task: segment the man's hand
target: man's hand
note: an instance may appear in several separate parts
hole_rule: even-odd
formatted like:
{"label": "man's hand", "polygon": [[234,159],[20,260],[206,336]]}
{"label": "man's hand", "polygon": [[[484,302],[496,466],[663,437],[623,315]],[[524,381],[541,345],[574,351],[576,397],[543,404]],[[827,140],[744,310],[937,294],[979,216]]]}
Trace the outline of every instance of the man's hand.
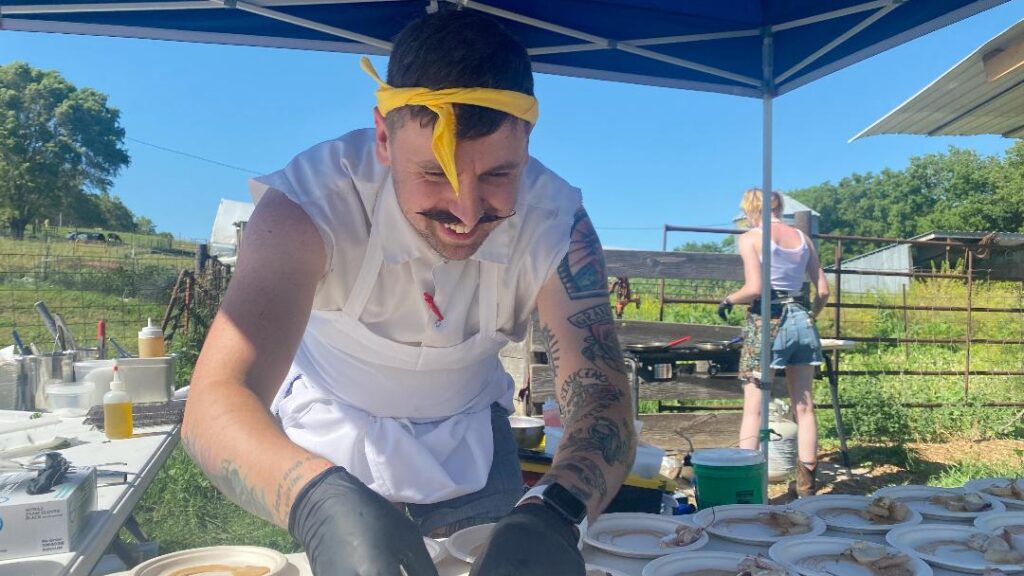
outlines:
{"label": "man's hand", "polygon": [[718,306],[717,311],[718,316],[724,321],[727,321],[728,312],[729,313],[732,311],[733,305],[729,300],[727,296],[726,298],[722,300]]}
{"label": "man's hand", "polygon": [[486,546],[471,568],[470,576],[585,576],[585,564],[577,544],[578,540],[577,531],[571,523],[559,514],[542,503],[528,503],[517,507],[508,515],[498,522]]}
{"label": "man's hand", "polygon": [[422,537],[413,523],[388,501],[373,491],[341,467],[333,467],[323,472],[303,488],[296,499],[290,514],[289,531],[303,545],[315,576],[437,576],[437,571],[430,558]]}

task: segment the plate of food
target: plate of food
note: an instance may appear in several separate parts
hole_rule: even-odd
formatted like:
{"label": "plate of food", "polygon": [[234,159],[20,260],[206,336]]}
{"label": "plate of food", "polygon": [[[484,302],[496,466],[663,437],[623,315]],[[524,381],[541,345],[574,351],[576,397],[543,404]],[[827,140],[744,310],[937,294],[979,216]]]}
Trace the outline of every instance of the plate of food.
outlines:
{"label": "plate of food", "polygon": [[829,528],[839,531],[861,534],[883,534],[897,526],[919,524],[922,520],[921,514],[904,503],[890,497],[882,496],[874,498],[854,495],[833,495],[829,494],[800,499],[789,505],[793,508],[821,518]]}
{"label": "plate of food", "polygon": [[946,488],[918,485],[904,485],[882,488],[874,493],[874,497],[886,496],[904,503],[921,514],[926,519],[934,519],[952,521],[970,522],[980,515],[987,512],[1002,512],[1006,509],[1002,502],[993,497],[974,491],[967,491],[961,488]]}
{"label": "plate of food", "polygon": [[708,532],[718,537],[737,542],[756,545],[770,545],[785,537],[798,536],[818,536],[825,532],[827,527],[823,520],[814,515],[784,506],[739,504],[713,507],[701,511],[694,515],[693,522],[698,526],[706,526]]}
{"label": "plate of food", "polygon": [[803,576],[932,576],[933,572],[929,565],[919,558],[893,547],[851,539],[823,537],[782,540],[769,549],[770,558],[793,569]]}
{"label": "plate of food", "polygon": [[482,551],[490,537],[495,524],[491,523],[468,527],[458,531],[451,535],[445,542],[449,554],[458,559],[467,563],[472,564]]}
{"label": "plate of food", "polygon": [[782,565],[762,556],[747,555],[733,552],[711,551],[678,552],[652,561],[642,569],[642,576],[789,576],[790,572]]}
{"label": "plate of food", "polygon": [[216,546],[178,551],[151,559],[133,568],[130,574],[136,576],[276,576],[284,573],[289,563],[283,554],[271,549],[252,546]]}
{"label": "plate of food", "polygon": [[1009,509],[1015,509],[1024,510],[1024,479],[1018,478],[1004,478],[986,478],[971,480],[964,485],[964,489],[968,491],[977,491],[995,498],[1001,502]]}
{"label": "plate of food", "polygon": [[611,513],[601,515],[587,530],[584,541],[591,546],[615,555],[633,558],[655,558],[679,552],[698,549],[706,544],[709,539],[704,529],[675,517],[644,513]]}
{"label": "plate of food", "polygon": [[949,524],[922,524],[920,525],[895,528],[886,535],[886,539],[889,544],[903,551],[917,555],[931,565],[957,571],[982,574],[991,569],[996,569],[1008,574],[1016,572],[1024,571],[1024,550],[1014,549],[1002,534],[989,534],[972,526]]}
{"label": "plate of food", "polygon": [[1024,537],[1024,510],[1020,511],[1009,510],[1004,512],[992,512],[983,514],[977,517],[974,521],[974,526],[983,531],[991,533],[1001,529],[1006,529],[1011,535]]}

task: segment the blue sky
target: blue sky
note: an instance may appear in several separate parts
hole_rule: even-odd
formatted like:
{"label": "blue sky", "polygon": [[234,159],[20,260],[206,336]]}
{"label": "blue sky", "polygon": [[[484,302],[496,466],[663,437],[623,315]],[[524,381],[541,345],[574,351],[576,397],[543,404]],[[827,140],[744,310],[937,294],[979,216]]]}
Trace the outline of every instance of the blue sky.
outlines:
{"label": "blue sky", "polygon": [[[134,211],[154,219],[159,230],[195,238],[208,237],[219,198],[247,200],[247,172],[205,162],[141,144],[147,142],[258,172],[275,170],[308,146],[371,123],[373,82],[359,70],[357,55],[5,31],[0,33],[0,64],[20,60],[45,69],[55,69],[78,86],[89,86],[108,94],[112,105],[120,109],[133,163],[117,178],[113,190]],[[652,249],[661,247],[661,225],[728,225],[743,189],[761,183],[761,102],[754,99],[545,75],[537,75],[537,95],[541,103],[541,119],[530,144],[533,155],[584,191],[585,203],[606,246]],[[1013,141],[997,137],[929,138],[918,136],[879,136],[847,144],[848,139],[926,85],[990,38],[1024,17],[1024,0],[1012,1],[845,69],[775,100],[775,187],[784,191],[839,179],[851,173],[904,167],[911,156],[943,151],[950,145],[974,149],[983,154],[1001,154]],[[669,245],[709,238],[675,233]]]}

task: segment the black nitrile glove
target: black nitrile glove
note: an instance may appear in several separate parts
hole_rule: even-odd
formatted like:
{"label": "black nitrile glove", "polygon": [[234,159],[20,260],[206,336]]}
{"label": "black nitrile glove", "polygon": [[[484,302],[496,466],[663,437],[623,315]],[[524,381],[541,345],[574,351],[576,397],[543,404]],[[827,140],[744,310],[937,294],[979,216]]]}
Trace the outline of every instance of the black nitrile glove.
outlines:
{"label": "black nitrile glove", "polygon": [[578,539],[575,527],[560,514],[543,504],[530,503],[519,506],[497,523],[485,548],[473,565],[469,576],[585,576],[585,563],[577,545]]}
{"label": "black nitrile glove", "polygon": [[733,305],[726,297],[718,306],[717,311],[718,316],[724,321],[727,321],[727,315],[732,311]]}
{"label": "black nitrile glove", "polygon": [[437,571],[429,556],[422,537],[415,525],[387,500],[371,490],[342,467],[332,467],[319,474],[300,491],[292,507],[289,523],[289,532],[303,545],[315,576],[438,576]]}

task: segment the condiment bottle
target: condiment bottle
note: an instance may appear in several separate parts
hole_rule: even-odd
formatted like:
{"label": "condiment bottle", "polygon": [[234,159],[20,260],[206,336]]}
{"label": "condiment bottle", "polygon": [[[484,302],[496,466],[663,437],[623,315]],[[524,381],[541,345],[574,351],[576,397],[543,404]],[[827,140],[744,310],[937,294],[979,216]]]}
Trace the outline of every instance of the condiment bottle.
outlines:
{"label": "condiment bottle", "polygon": [[560,427],[562,426],[559,408],[554,398],[550,397],[544,402],[542,409],[542,413],[545,427]]}
{"label": "condiment bottle", "polygon": [[138,332],[138,349],[140,358],[148,358],[161,357],[165,356],[164,336],[160,327],[154,325],[152,318],[148,318],[148,325]]}
{"label": "condiment bottle", "polygon": [[107,437],[113,440],[130,438],[133,433],[132,401],[126,390],[125,383],[121,379],[117,364],[113,368],[113,376],[110,386],[110,391],[106,392],[103,398],[104,420],[104,430]]}

